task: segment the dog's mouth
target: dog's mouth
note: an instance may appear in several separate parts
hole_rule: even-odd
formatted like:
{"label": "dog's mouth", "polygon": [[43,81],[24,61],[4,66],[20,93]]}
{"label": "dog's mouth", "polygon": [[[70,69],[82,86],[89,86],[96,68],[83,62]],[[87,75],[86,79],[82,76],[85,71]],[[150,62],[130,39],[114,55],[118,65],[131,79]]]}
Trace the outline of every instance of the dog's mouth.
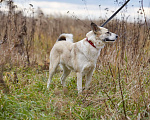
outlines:
{"label": "dog's mouth", "polygon": [[[113,39],[110,39],[110,37],[107,37],[107,38],[103,39],[103,42],[114,42],[118,38],[118,35],[115,35],[113,38]],[[111,38],[112,38],[112,37]]]}
{"label": "dog's mouth", "polygon": [[106,38],[102,41],[105,42],[114,42],[115,40],[116,39],[111,40],[111,39]]}

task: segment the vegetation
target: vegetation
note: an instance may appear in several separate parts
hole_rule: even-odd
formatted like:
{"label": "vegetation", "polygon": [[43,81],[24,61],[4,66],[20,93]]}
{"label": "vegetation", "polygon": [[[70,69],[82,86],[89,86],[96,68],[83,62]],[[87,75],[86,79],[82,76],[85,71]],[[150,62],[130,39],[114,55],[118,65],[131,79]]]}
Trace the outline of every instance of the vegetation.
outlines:
{"label": "vegetation", "polygon": [[[98,60],[96,69],[93,75],[93,78],[89,90],[84,90],[82,95],[77,95],[76,82],[76,76],[74,72],[68,77],[66,82],[67,86],[63,89],[59,79],[62,72],[60,69],[53,78],[53,80],[49,91],[46,87],[48,76],[49,53],[58,36],[62,33],[73,33],[75,41],[81,40],[90,29],[90,20],[79,20],[74,17],[72,18],[65,16],[46,16],[39,8],[37,11],[33,11],[27,16],[23,14],[25,11],[15,11],[16,7],[11,0],[8,1],[2,1],[7,3],[9,10],[8,12],[0,11],[0,68],[0,119],[48,119],[75,119],[79,120],[98,119],[137,119],[146,120],[150,119],[150,24],[146,18],[142,4],[142,2],[138,12],[140,17],[132,23],[127,22],[127,18],[122,15],[122,20],[114,19],[105,26],[111,31],[119,35],[118,40],[112,44],[107,44],[101,52],[101,54]],[[93,21],[99,25],[100,25],[105,21],[101,19]],[[144,16],[144,22],[140,19]]]}

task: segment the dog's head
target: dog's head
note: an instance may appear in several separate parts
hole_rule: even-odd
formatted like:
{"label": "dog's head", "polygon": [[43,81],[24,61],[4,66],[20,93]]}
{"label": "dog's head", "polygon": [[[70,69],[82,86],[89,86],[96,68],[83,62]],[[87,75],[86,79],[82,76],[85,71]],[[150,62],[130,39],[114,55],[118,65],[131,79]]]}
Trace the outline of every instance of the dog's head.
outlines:
{"label": "dog's head", "polygon": [[106,42],[113,42],[118,38],[118,34],[117,36],[116,34],[111,32],[107,29],[106,28],[97,26],[96,24],[92,22],[91,24],[92,30],[93,31],[91,31],[86,35],[88,38],[89,39],[93,42],[95,46],[99,47],[104,46]]}
{"label": "dog's head", "polygon": [[96,24],[92,22],[91,25],[93,31],[96,36],[97,41],[98,40],[102,40],[104,42],[114,42],[118,37],[119,36],[111,32],[107,29],[106,28],[97,26]]}

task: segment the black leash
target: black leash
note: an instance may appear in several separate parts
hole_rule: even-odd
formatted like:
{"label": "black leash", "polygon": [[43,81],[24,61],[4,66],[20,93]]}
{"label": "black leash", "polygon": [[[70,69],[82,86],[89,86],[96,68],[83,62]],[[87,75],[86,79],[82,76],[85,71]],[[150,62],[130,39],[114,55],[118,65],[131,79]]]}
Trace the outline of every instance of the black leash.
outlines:
{"label": "black leash", "polygon": [[106,24],[119,12],[130,0],[127,0],[115,13],[106,21],[104,21],[106,22],[102,24],[101,27],[102,27]]}

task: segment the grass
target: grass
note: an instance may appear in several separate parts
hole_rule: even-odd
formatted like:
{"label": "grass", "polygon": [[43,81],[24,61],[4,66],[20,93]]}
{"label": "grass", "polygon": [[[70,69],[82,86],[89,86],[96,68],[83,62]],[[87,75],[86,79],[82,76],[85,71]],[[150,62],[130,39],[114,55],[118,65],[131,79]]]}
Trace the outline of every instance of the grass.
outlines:
{"label": "grass", "polygon": [[[61,73],[61,71],[54,76],[49,91],[46,87],[47,80],[48,76],[48,71],[45,71],[40,68],[17,68],[10,70],[4,72],[4,79],[6,83],[9,87],[9,93],[3,93],[3,90],[1,90],[0,97],[0,119],[18,120],[19,119],[43,119],[47,120],[52,119],[70,119],[85,120],[112,119],[125,119],[123,109],[122,98],[120,92],[118,78],[118,72],[115,66],[110,65],[109,69],[107,65],[106,67],[100,70],[97,69],[94,73],[92,82],[88,91],[83,91],[83,94],[78,96],[76,86],[76,77],[73,72],[73,74],[69,76],[66,82],[68,87],[63,88],[59,80]],[[128,118],[133,119],[141,118],[147,120],[150,118],[150,95],[149,97],[150,91],[150,84],[149,80],[150,76],[150,66],[147,66],[147,68],[142,70],[142,74],[136,78],[132,78],[132,71],[128,71],[128,82],[126,82],[126,71],[122,69],[120,72],[120,82],[122,89],[125,105],[125,110]],[[14,70],[17,74],[18,83],[13,83],[14,79]],[[112,69],[114,78],[112,78],[112,74],[110,68]],[[141,89],[139,84],[141,78]]]}

